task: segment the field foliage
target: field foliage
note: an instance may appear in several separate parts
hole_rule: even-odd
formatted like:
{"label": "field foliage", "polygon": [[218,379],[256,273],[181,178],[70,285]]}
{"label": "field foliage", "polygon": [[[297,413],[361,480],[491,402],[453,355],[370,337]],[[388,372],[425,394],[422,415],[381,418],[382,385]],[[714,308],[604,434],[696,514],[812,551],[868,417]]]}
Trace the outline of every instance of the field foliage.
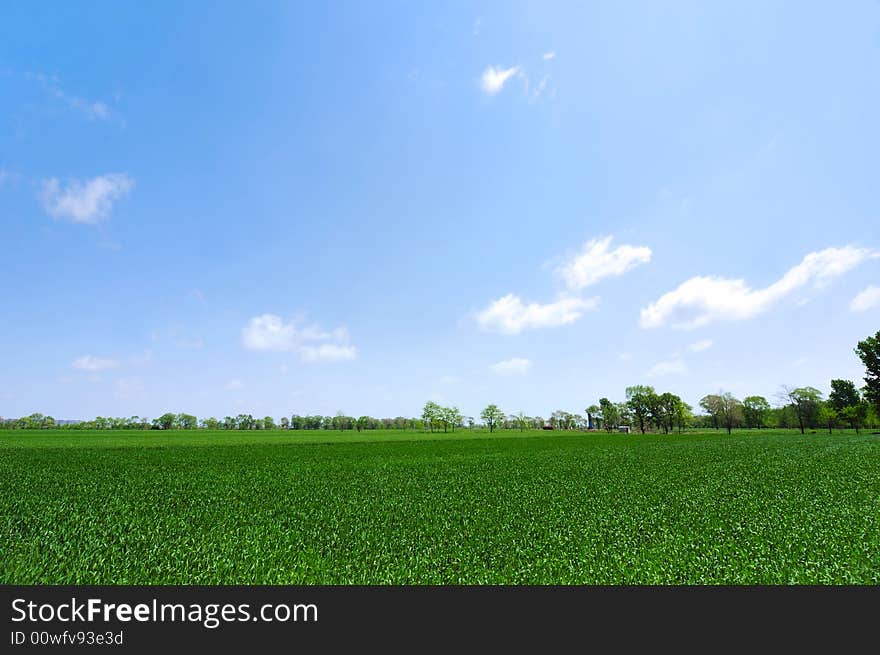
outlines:
{"label": "field foliage", "polygon": [[648,435],[528,433],[426,435],[422,433],[195,433],[42,432],[0,432],[0,583],[140,584],[633,583],[880,583],[880,435],[760,432]]}

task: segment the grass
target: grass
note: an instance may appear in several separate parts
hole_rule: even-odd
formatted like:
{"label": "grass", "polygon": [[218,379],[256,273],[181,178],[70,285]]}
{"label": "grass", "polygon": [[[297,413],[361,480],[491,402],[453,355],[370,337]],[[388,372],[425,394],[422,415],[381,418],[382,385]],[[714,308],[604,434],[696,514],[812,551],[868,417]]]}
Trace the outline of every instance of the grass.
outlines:
{"label": "grass", "polygon": [[409,432],[345,433],[211,433],[19,432],[0,432],[0,582],[7,584],[216,584],[581,583],[880,584],[880,435],[762,432],[649,435],[527,433],[427,435]]}

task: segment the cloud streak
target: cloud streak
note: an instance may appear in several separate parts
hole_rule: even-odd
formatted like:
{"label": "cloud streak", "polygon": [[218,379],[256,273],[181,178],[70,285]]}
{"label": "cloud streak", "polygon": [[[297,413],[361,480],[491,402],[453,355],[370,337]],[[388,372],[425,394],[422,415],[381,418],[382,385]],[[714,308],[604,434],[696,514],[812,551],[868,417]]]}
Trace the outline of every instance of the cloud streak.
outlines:
{"label": "cloud streak", "polygon": [[556,268],[556,273],[571,290],[579,290],[592,285],[607,277],[620,276],[640,265],[650,262],[652,255],[651,249],[645,246],[636,246],[624,244],[611,250],[612,235],[603,238],[593,239],[585,243],[578,254]]}
{"label": "cloud streak", "polygon": [[115,359],[97,357],[92,355],[84,355],[77,358],[72,362],[71,366],[76,369],[86,371],[95,372],[117,367],[118,363]]}
{"label": "cloud streak", "polygon": [[736,321],[749,319],[767,311],[791,293],[811,283],[817,288],[821,288],[869,258],[877,258],[879,254],[868,249],[850,246],[839,248],[830,248],[807,254],[800,263],[787,271],[779,280],[762,289],[752,289],[741,279],[702,276],[692,277],[641,310],[640,323],[642,328],[656,328],[668,325],[682,329],[693,329],[718,321]]}
{"label": "cloud streak", "polygon": [[495,363],[489,367],[495,373],[504,375],[523,374],[529,371],[532,367],[532,363],[529,359],[523,358],[512,358]]}
{"label": "cloud streak", "polygon": [[516,294],[507,294],[491,303],[476,316],[477,323],[483,331],[514,335],[526,330],[559,326],[571,323],[580,318],[584,312],[595,309],[598,305],[598,298],[583,299],[564,296],[552,303],[525,303]]}

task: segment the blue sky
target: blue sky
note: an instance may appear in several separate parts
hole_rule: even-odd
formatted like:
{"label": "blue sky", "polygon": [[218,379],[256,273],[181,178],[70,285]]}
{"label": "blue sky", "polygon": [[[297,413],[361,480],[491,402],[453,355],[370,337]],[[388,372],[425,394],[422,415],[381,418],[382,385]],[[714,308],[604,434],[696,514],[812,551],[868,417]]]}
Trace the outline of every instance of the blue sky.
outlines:
{"label": "blue sky", "polygon": [[185,411],[201,415],[323,413],[417,415],[427,399],[458,406],[470,416],[492,401],[507,411],[547,416],[556,409],[580,412],[602,396],[621,401],[626,386],[640,383],[675,392],[691,403],[718,389],[773,398],[781,383],[828,389],[832,376],[862,380],[854,343],[880,329],[880,207],[878,202],[880,3],[859,1],[832,8],[818,3],[478,3],[185,3],[7,3],[0,19],[0,226],[2,230],[0,416],[42,412],[64,419]]}

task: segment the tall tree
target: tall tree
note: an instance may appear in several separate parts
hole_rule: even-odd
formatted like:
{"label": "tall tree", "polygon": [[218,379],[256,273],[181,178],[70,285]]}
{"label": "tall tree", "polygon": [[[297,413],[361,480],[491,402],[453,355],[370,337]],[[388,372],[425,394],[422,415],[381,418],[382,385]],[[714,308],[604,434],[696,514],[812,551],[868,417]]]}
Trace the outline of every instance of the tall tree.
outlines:
{"label": "tall tree", "polygon": [[714,428],[719,429],[721,425],[721,398],[720,394],[710,394],[703,397],[699,402],[700,407],[703,409],[710,418]]}
{"label": "tall tree", "polygon": [[872,404],[876,413],[880,415],[880,330],[875,335],[858,342],[855,352],[862,361],[866,369],[864,393],[867,401]]}
{"label": "tall tree", "polygon": [[744,421],[747,428],[761,428],[765,426],[766,418],[771,408],[769,402],[762,396],[747,396],[743,401],[743,409]]}
{"label": "tall tree", "polygon": [[818,421],[818,414],[819,404],[822,399],[822,394],[819,390],[812,387],[805,387],[793,388],[786,385],[782,385],[781,397],[788,400],[793,409],[798,422],[801,434],[804,434],[806,426],[814,426]]}
{"label": "tall tree", "polygon": [[428,401],[424,406],[421,418],[432,433],[435,424],[439,425],[442,420],[442,409],[440,405],[432,401]]}
{"label": "tall tree", "polygon": [[494,432],[495,427],[504,420],[505,415],[495,404],[491,404],[483,409],[480,415],[485,424],[489,427],[490,433]]}
{"label": "tall tree", "polygon": [[727,430],[728,435],[732,433],[732,428],[737,426],[742,420],[742,402],[735,398],[730,392],[724,392],[719,395],[719,417],[722,423]]}
{"label": "tall tree", "polygon": [[601,408],[594,404],[585,409],[587,416],[588,428],[593,429],[598,429],[602,418],[601,412]]}
{"label": "tall tree", "polygon": [[640,385],[636,385],[626,388],[626,392],[627,404],[632,415],[638,424],[640,430],[644,435],[646,424],[651,418],[652,409],[656,403],[656,394],[654,388],[650,386]]}
{"label": "tall tree", "polygon": [[617,428],[620,423],[620,415],[616,406],[608,398],[602,397],[599,402],[599,406],[603,421],[603,425],[607,432]]}

